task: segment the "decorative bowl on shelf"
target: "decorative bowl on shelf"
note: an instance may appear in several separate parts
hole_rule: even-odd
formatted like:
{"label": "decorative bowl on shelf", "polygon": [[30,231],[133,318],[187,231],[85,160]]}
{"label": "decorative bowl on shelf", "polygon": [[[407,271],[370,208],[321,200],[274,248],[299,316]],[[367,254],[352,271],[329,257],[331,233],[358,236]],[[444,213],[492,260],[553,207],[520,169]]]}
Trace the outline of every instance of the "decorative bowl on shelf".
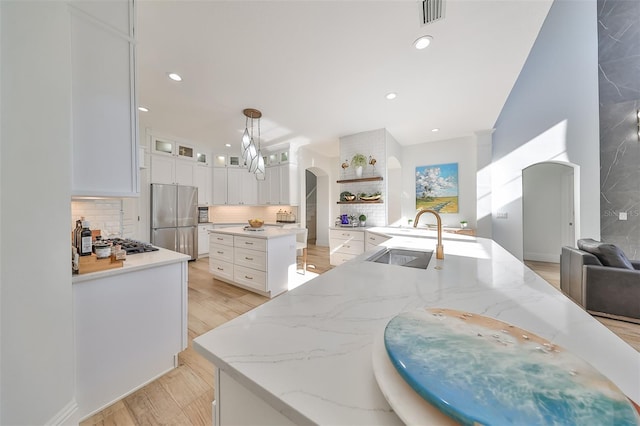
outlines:
{"label": "decorative bowl on shelf", "polygon": [[249,225],[253,228],[259,228],[263,226],[264,222],[263,220],[259,219],[249,219],[248,221]]}
{"label": "decorative bowl on shelf", "polygon": [[346,201],[354,201],[356,197],[355,195],[346,195],[344,196],[345,200]]}
{"label": "decorative bowl on shelf", "polygon": [[381,197],[381,195],[376,195],[362,196],[361,194],[360,199],[360,200],[365,201],[376,201],[380,199]]}

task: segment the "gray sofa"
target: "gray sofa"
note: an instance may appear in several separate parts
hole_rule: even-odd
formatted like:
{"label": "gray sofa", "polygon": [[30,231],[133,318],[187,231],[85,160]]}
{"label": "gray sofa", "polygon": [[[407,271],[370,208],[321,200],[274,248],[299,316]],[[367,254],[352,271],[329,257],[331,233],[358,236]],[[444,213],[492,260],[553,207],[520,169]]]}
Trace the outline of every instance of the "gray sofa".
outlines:
{"label": "gray sofa", "polygon": [[602,316],[633,322],[640,323],[640,261],[630,261],[619,248],[614,245],[587,239],[580,239],[578,243],[578,248],[563,246],[561,253],[561,266],[560,287],[565,294],[593,315]]}

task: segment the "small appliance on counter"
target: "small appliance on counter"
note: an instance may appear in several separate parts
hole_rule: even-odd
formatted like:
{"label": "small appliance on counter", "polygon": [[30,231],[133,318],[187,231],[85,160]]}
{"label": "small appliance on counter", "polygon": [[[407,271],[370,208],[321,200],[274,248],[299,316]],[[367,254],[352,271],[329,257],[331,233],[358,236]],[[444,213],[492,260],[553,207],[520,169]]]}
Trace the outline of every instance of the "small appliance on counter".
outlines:
{"label": "small appliance on counter", "polygon": [[208,223],[209,221],[209,216],[208,207],[198,207],[198,223]]}
{"label": "small appliance on counter", "polygon": [[276,215],[276,223],[296,223],[296,215],[291,212],[283,211],[284,210],[279,210]]}

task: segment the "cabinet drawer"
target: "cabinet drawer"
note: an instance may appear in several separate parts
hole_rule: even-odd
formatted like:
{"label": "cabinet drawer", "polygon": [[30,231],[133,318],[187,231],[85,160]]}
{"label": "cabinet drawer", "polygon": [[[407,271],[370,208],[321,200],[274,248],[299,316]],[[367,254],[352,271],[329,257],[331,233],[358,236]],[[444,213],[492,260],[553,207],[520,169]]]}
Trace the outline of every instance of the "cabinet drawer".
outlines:
{"label": "cabinet drawer", "polygon": [[371,244],[376,246],[389,239],[390,239],[390,237],[368,232],[366,232],[366,242],[367,244]]}
{"label": "cabinet drawer", "polygon": [[237,265],[243,266],[262,271],[266,271],[267,257],[267,253],[263,251],[252,250],[238,247],[235,247],[233,257],[234,255],[234,263]]}
{"label": "cabinet drawer", "polygon": [[209,247],[209,256],[216,259],[227,262],[233,263],[234,259],[234,251],[233,247],[231,247],[220,244],[211,243]]}
{"label": "cabinet drawer", "polygon": [[338,239],[347,240],[360,241],[364,241],[364,231],[360,231],[335,229],[330,229],[330,239]]}
{"label": "cabinet drawer", "polygon": [[336,240],[330,240],[330,253],[346,253],[356,255],[360,254],[364,252],[364,241]]}
{"label": "cabinet drawer", "polygon": [[330,254],[330,264],[333,266],[337,266],[342,264],[356,257],[357,256],[353,254],[339,253],[334,253]]}
{"label": "cabinet drawer", "polygon": [[258,270],[237,265],[235,265],[234,268],[233,280],[237,283],[241,284],[254,289],[262,291],[267,291],[266,280],[266,273]]}
{"label": "cabinet drawer", "polygon": [[266,251],[267,245],[267,239],[258,238],[244,237],[236,236],[234,242],[235,247],[251,249],[252,250]]}
{"label": "cabinet drawer", "polygon": [[221,261],[210,256],[209,261],[209,271],[215,276],[227,280],[232,281],[234,277],[234,267],[232,263]]}
{"label": "cabinet drawer", "polygon": [[229,246],[233,246],[234,239],[233,235],[230,235],[222,233],[210,232],[209,235],[209,239],[210,243],[214,243],[221,244]]}

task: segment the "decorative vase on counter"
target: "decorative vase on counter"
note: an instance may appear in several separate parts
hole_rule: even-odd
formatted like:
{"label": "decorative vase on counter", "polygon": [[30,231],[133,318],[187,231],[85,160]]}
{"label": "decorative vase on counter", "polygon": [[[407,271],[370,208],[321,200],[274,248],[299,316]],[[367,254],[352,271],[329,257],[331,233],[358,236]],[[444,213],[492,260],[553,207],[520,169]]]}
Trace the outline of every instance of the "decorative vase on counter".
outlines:
{"label": "decorative vase on counter", "polygon": [[355,169],[356,177],[361,179],[363,171],[363,167],[361,166],[357,166]]}

